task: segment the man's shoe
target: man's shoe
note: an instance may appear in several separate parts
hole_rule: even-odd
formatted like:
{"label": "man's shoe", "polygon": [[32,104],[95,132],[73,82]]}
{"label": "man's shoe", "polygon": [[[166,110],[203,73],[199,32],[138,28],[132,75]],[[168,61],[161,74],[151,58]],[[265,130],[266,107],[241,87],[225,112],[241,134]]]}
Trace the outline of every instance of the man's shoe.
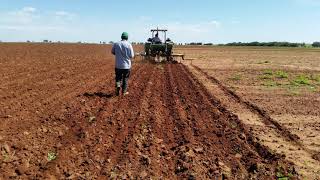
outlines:
{"label": "man's shoe", "polygon": [[129,95],[129,92],[125,92],[124,91],[123,96],[125,96]]}
{"label": "man's shoe", "polygon": [[120,88],[118,87],[117,86],[115,92],[116,96],[119,96],[120,94]]}

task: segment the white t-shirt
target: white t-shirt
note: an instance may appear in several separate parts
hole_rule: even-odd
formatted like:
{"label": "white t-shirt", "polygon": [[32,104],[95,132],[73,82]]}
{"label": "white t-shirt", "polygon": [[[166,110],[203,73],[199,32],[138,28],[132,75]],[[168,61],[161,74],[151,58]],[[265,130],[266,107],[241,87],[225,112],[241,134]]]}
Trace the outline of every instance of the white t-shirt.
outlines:
{"label": "white t-shirt", "polygon": [[131,67],[131,58],[135,57],[134,56],[134,51],[132,46],[127,40],[124,40],[117,42],[113,44],[112,50],[112,54],[116,55],[115,56],[116,64],[116,68],[119,69],[130,69]]}

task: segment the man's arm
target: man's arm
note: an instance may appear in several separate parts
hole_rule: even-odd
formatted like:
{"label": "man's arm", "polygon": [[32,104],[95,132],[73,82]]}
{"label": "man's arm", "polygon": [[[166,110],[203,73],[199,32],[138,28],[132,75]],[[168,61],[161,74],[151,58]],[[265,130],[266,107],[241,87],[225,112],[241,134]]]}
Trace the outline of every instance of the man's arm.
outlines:
{"label": "man's arm", "polygon": [[115,54],[115,45],[113,45],[112,48],[111,52],[114,56]]}
{"label": "man's arm", "polygon": [[130,43],[130,58],[134,58],[134,51],[132,45]]}

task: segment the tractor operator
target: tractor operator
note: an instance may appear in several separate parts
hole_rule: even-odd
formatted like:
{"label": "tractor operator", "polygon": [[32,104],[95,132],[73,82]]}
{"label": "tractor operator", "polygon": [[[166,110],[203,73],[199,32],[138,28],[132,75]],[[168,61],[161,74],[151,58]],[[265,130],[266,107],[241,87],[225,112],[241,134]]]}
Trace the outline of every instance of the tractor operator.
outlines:
{"label": "tractor operator", "polygon": [[128,88],[128,81],[130,76],[131,68],[131,59],[134,58],[134,51],[132,46],[128,41],[128,34],[127,32],[123,32],[121,36],[121,41],[114,43],[112,49],[112,54],[115,55],[115,66],[116,92],[116,96],[120,96],[120,90],[122,87],[122,93],[124,96],[129,94],[127,90]]}
{"label": "tractor operator", "polygon": [[160,38],[158,36],[158,32],[157,34],[156,32],[155,37],[152,38],[152,42],[156,44],[161,44],[162,42]]}

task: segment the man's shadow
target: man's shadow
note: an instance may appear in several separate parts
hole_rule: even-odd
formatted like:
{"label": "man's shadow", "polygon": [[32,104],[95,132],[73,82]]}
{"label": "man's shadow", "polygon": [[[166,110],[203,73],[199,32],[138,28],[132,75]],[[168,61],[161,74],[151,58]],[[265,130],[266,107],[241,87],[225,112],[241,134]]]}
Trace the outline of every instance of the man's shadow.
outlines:
{"label": "man's shadow", "polygon": [[113,94],[103,93],[104,92],[99,92],[89,93],[87,92],[83,94],[83,96],[88,97],[93,97],[108,98],[112,98],[113,96]]}

